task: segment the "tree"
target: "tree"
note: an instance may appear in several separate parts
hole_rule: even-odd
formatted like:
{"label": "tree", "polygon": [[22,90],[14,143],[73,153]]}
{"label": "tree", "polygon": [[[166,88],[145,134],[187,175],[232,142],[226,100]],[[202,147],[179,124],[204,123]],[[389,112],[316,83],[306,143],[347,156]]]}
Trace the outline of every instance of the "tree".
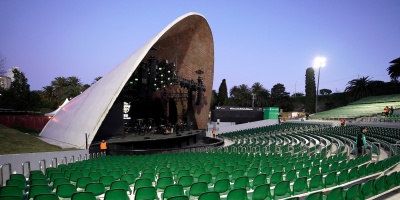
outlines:
{"label": "tree", "polygon": [[217,102],[217,95],[218,97],[216,90],[212,90],[211,105],[210,103],[211,107],[210,105],[210,110],[214,110],[216,105],[218,105]]}
{"label": "tree", "polygon": [[322,89],[318,92],[322,95],[330,95],[332,92],[332,90],[328,89]]}
{"label": "tree", "polygon": [[97,77],[92,81],[91,85],[93,85],[94,84],[102,78],[103,77],[99,76]]}
{"label": "tree", "polygon": [[242,85],[232,87],[230,91],[230,95],[235,106],[251,106],[251,92],[248,86],[244,84],[240,84]]}
{"label": "tree", "polygon": [[227,80],[223,79],[219,87],[217,96],[216,100],[217,98],[216,104],[220,106],[223,106],[225,101],[226,101],[227,98],[228,100],[228,93],[227,88],[226,81]]}
{"label": "tree", "polygon": [[262,107],[267,106],[270,95],[269,91],[268,90],[264,88],[262,84],[258,82],[257,82],[253,84],[251,88],[251,93],[255,94],[255,96],[254,105],[257,107]]}
{"label": "tree", "polygon": [[397,80],[400,76],[400,57],[390,62],[392,64],[387,68],[388,74],[389,76],[390,74],[390,78],[394,81],[398,81]]}
{"label": "tree", "polygon": [[289,93],[285,91],[285,87],[283,84],[279,83],[278,83],[274,85],[271,90],[271,96],[272,104],[273,106],[277,106],[281,108],[286,111],[290,110],[292,109],[292,105],[289,97]]}
{"label": "tree", "polygon": [[23,72],[22,72],[17,69],[13,69],[12,71],[14,75],[14,81],[12,82],[10,87],[7,92],[7,97],[10,101],[8,105],[8,109],[9,108],[22,111],[29,110],[30,106],[30,85],[28,84],[28,80],[25,76]]}
{"label": "tree", "polygon": [[310,67],[306,69],[305,90],[305,108],[306,112],[313,113],[315,112],[316,94],[315,76],[314,69],[311,67]]}
{"label": "tree", "polygon": [[368,75],[367,77],[362,77],[358,79],[354,79],[348,82],[346,87],[345,90],[345,91],[353,101],[358,100],[360,99],[371,95],[370,86],[371,81]]}

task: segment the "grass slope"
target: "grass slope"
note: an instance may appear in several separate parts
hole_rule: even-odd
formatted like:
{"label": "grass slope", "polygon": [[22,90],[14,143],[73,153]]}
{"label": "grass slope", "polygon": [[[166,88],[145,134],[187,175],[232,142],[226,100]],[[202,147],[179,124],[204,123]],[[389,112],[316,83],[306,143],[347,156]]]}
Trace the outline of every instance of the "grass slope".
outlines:
{"label": "grass slope", "polygon": [[25,133],[19,131],[14,129],[8,128],[4,126],[0,125],[0,155],[7,154],[33,153],[38,152],[66,151],[60,147],[46,143],[35,136]]}

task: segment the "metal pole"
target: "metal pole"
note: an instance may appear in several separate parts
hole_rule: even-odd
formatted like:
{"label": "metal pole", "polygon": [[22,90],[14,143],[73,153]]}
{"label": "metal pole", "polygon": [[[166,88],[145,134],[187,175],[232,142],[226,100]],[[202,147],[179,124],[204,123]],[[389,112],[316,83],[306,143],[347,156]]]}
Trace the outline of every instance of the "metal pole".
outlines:
{"label": "metal pole", "polygon": [[320,75],[320,68],[321,68],[319,65],[318,72],[318,80],[317,85],[316,96],[315,109],[315,113],[317,113],[318,98],[319,83]]}

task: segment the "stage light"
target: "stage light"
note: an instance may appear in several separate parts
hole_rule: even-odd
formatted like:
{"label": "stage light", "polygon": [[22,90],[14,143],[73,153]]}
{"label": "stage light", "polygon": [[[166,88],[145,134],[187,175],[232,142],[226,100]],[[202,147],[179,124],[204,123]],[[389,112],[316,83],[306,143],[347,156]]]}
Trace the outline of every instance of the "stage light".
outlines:
{"label": "stage light", "polygon": [[135,81],[138,81],[138,78],[135,78]]}

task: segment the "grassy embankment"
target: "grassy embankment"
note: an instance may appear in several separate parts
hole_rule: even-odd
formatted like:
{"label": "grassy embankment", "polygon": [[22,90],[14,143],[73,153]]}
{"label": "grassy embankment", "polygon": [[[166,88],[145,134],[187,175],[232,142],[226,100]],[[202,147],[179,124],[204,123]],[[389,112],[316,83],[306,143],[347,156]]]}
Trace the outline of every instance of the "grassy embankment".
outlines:
{"label": "grassy embankment", "polygon": [[60,151],[73,150],[71,149],[63,149],[57,146],[49,144],[41,140],[37,137],[37,133],[28,133],[22,132],[18,130],[9,128],[2,125],[0,125],[0,155],[9,154],[33,153],[38,152],[45,152]]}

